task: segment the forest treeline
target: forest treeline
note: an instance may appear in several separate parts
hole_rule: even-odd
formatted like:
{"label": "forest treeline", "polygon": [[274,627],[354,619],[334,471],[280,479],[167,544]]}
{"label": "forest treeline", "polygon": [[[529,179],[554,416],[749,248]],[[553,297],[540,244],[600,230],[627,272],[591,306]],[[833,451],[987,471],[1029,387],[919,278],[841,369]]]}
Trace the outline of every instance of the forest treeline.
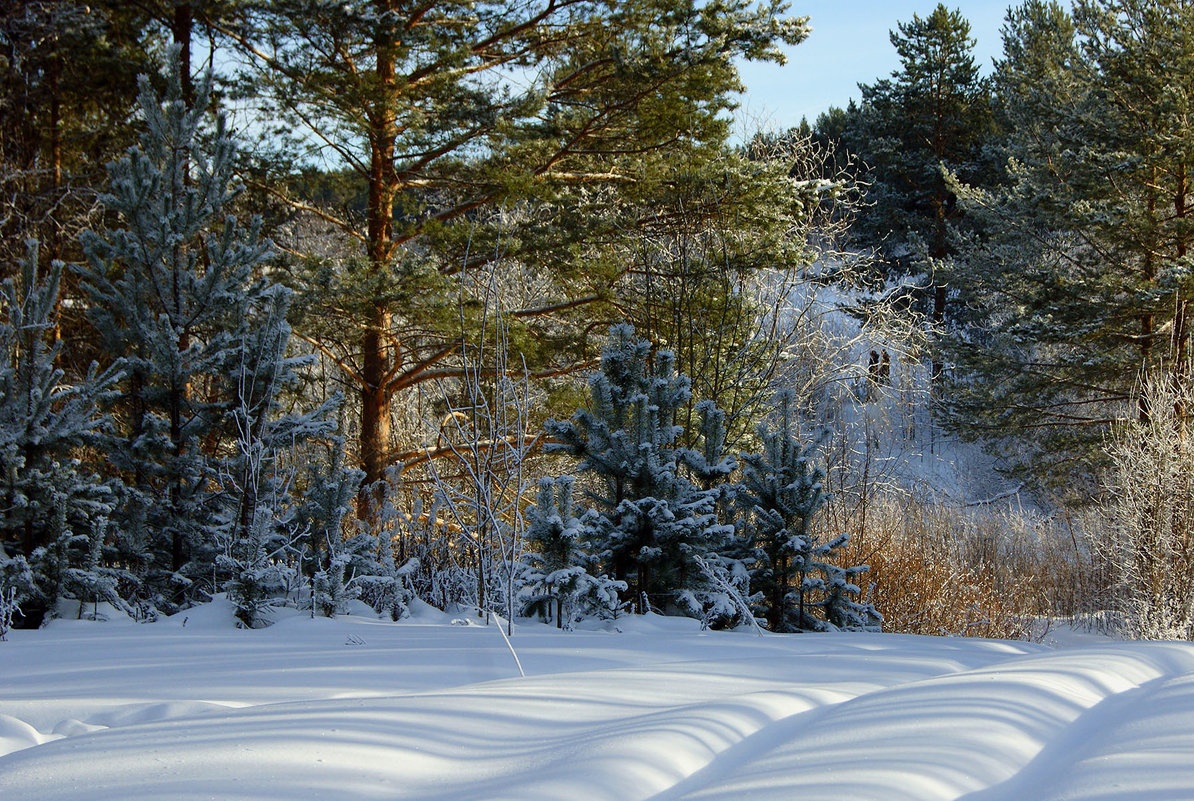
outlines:
{"label": "forest treeline", "polygon": [[[883,438],[911,442],[945,428],[982,441],[1058,509],[1101,508],[1123,521],[1133,433],[1184,427],[1188,376],[1187,127],[1194,13],[1181,2],[1026,2],[1008,9],[1002,58],[983,76],[964,16],[941,5],[892,29],[900,69],[861,88],[861,99],[792,130],[732,139],[739,60],[777,60],[810,31],[780,0],[432,2],[299,0],[123,3],[32,0],[10,4],[0,17],[0,256],[5,284],[0,319],[1,617],[25,625],[101,602],[146,619],[227,592],[246,626],[262,625],[282,602],[333,615],[361,600],[397,620],[414,601],[555,621],[656,610],[780,630],[877,627],[884,602],[913,625],[896,588],[895,550],[917,546],[874,533],[895,488],[873,460],[880,434],[865,411],[900,391],[925,394]],[[1180,503],[1148,521],[1109,527],[1062,561],[1089,565],[1092,603],[1179,635],[1190,633],[1190,605],[1148,603],[1134,590],[1160,575],[1189,582],[1191,543]],[[991,597],[1003,569],[985,556],[939,585]],[[958,613],[989,624],[995,615],[976,601]]]}

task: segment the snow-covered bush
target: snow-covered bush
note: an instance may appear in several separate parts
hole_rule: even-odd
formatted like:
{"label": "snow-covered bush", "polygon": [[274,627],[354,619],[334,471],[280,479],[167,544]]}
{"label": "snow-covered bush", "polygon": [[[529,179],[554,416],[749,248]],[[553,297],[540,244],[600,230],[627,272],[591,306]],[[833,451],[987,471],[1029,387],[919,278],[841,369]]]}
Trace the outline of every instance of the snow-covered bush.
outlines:
{"label": "snow-covered bush", "polygon": [[1113,464],[1109,518],[1097,535],[1096,548],[1112,579],[1112,608],[1120,613],[1118,629],[1125,636],[1144,639],[1194,639],[1194,442],[1188,416],[1194,405],[1194,388],[1188,378],[1179,385],[1167,374],[1146,380],[1141,390],[1142,405],[1150,411],[1146,420],[1128,424],[1118,433],[1108,448]]}
{"label": "snow-covered bush", "polygon": [[7,633],[11,627],[14,615],[20,613],[20,608],[16,601],[17,587],[0,583],[0,641],[6,641]]}

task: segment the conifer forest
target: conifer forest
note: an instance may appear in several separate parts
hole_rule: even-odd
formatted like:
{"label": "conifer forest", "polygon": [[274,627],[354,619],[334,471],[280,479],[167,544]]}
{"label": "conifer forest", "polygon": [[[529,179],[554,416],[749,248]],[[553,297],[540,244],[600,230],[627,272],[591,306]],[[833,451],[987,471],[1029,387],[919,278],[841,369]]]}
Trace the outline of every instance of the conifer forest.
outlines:
{"label": "conifer forest", "polygon": [[654,615],[695,618],[703,628],[793,632],[878,631],[1026,639],[1040,620],[1067,618],[1122,638],[1194,640],[1194,319],[1194,4],[1186,0],[1024,0],[1008,7],[994,64],[980,64],[965,13],[942,3],[888,24],[897,69],[860,85],[858,97],[785,131],[753,124],[740,114],[741,63],[777,62],[816,31],[793,0],[14,0],[0,5],[0,637],[55,620],[117,613],[148,623],[224,598],[244,629],[267,628],[287,610],[318,618],[370,612],[393,622],[429,606],[466,619],[561,628]]}

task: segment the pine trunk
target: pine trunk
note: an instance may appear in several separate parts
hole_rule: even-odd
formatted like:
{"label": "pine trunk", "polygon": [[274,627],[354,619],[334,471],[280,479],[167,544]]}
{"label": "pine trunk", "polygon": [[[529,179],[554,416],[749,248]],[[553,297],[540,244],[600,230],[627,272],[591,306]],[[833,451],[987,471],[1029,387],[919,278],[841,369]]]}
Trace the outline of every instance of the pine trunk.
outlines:
{"label": "pine trunk", "polygon": [[[378,98],[370,116],[370,165],[367,222],[368,254],[371,272],[375,277],[386,270],[393,256],[393,205],[398,189],[394,163],[397,132],[394,96],[396,92],[394,34],[387,26],[381,26],[375,39]],[[391,396],[388,384],[392,367],[392,349],[387,343],[392,317],[386,300],[374,298],[369,323],[362,342],[360,454],[366,488],[382,479],[388,462],[390,442]],[[378,12],[384,15],[393,10],[388,0],[378,0]],[[357,514],[363,519],[367,516],[370,503],[360,503]]]}

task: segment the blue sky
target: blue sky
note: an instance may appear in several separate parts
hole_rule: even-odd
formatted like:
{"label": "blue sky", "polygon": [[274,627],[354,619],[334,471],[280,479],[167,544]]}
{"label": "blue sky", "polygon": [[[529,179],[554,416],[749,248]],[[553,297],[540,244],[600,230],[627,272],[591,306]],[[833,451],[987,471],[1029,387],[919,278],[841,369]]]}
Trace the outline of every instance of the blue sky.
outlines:
{"label": "blue sky", "polygon": [[[870,83],[900,67],[888,35],[898,22],[911,20],[913,13],[923,17],[931,13],[937,3],[933,0],[792,0],[789,14],[811,17],[812,33],[804,43],[786,50],[789,62],[784,66],[752,64],[739,65],[746,92],[736,115],[737,127],[787,129],[807,117],[810,123],[831,105],[845,106],[850,98],[859,98],[858,83]],[[1014,0],[961,0],[946,4],[949,9],[958,8],[971,25],[971,36],[976,39],[975,58],[988,75],[992,59],[1001,54],[1000,30],[1006,10]]]}

